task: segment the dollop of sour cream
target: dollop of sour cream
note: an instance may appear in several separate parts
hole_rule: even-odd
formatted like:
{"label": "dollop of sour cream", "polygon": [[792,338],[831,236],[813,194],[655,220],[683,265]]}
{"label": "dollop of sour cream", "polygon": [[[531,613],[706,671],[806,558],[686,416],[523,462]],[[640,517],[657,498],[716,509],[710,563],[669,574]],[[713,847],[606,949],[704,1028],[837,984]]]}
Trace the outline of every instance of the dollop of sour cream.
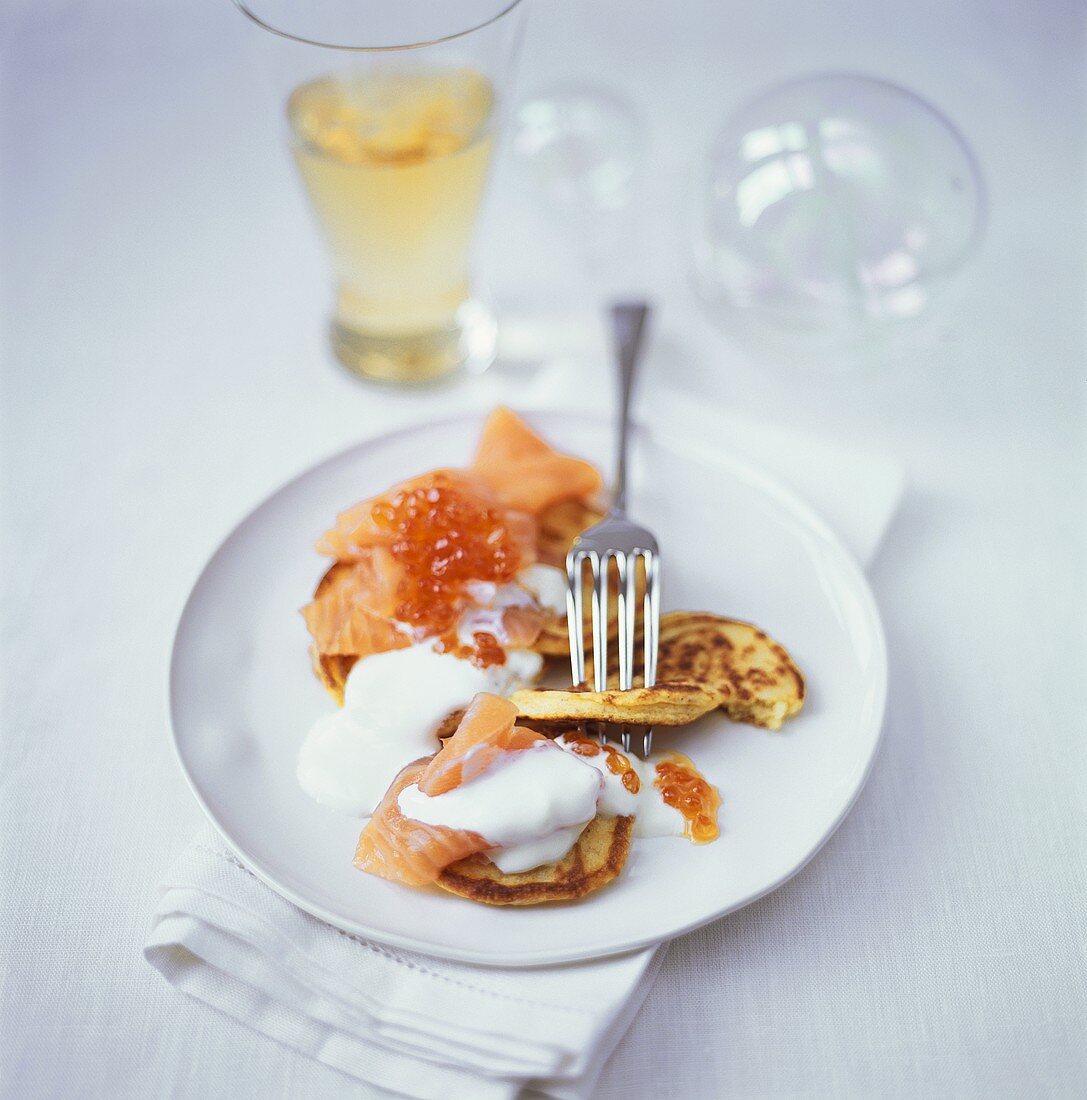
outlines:
{"label": "dollop of sour cream", "polygon": [[521,569],[512,582],[499,585],[489,582],[477,581],[466,587],[473,603],[462,615],[457,627],[458,639],[462,644],[472,646],[476,632],[490,633],[501,645],[508,644],[509,640],[504,623],[504,613],[508,608],[538,606],[549,612],[566,617],[566,576],[564,571],[552,566],[537,563]]}
{"label": "dollop of sour cream", "polygon": [[486,853],[503,873],[517,873],[560,859],[573,847],[585,825],[597,815],[602,788],[601,774],[576,755],[561,751],[554,742],[543,741],[527,749],[513,752],[469,782],[434,797],[423,794],[414,784],[405,788],[397,798],[403,816],[428,824],[479,833],[496,847]]}
{"label": "dollop of sour cream", "polygon": [[[644,838],[685,835],[685,819],[680,811],[664,802],[659,789],[655,784],[657,762],[666,758],[666,754],[652,754],[647,761],[632,753],[623,753],[619,743],[607,743],[627,759],[639,779],[639,790],[634,794],[623,784],[621,775],[609,769],[607,754],[602,751],[592,756],[577,755],[577,759],[595,769],[603,779],[599,807],[601,813],[614,816],[635,815],[633,836]],[[564,735],[555,741],[566,752],[574,754],[572,741]]]}
{"label": "dollop of sour cream", "polygon": [[585,825],[596,816],[635,816],[634,835],[639,837],[684,836],[685,821],[681,812],[665,803],[655,783],[657,762],[665,755],[652,756],[648,761],[623,753],[639,780],[638,791],[632,792],[608,766],[608,756],[602,751],[590,757],[574,751],[574,743],[563,737],[508,754],[480,776],[437,796],[424,795],[414,783],[398,795],[398,806],[403,816],[427,824],[478,833],[495,846],[486,852],[502,873],[519,873],[562,858],[572,849]]}
{"label": "dollop of sour cream", "polygon": [[438,653],[431,644],[422,643],[405,648],[371,655],[356,662],[346,679],[343,708],[316,721],[298,753],[297,778],[304,791],[318,802],[334,810],[355,817],[370,816],[400,770],[410,762],[438,751],[437,730],[451,713],[466,706],[481,690],[503,695],[535,680],[543,659],[528,651],[510,651],[505,664],[482,669],[449,653]]}

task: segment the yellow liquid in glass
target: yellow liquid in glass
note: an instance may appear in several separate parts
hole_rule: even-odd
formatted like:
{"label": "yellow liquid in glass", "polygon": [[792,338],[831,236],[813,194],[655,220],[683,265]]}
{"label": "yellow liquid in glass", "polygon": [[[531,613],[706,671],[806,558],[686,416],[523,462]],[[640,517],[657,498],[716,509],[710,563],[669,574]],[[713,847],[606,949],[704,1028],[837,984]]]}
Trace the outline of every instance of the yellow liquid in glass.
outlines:
{"label": "yellow liquid in glass", "polygon": [[[350,345],[357,334],[360,347],[376,338],[385,350],[377,358],[393,356],[388,363],[348,363],[363,373],[389,377],[431,377],[450,368],[445,360],[457,354],[448,334],[455,331],[455,313],[468,297],[469,254],[493,143],[490,127],[493,105],[492,85],[484,76],[468,68],[377,72],[356,76],[322,78],[296,88],[287,103],[295,158],[334,260],[339,288],[333,343],[338,325]],[[355,353],[338,346],[337,351],[345,361]]]}

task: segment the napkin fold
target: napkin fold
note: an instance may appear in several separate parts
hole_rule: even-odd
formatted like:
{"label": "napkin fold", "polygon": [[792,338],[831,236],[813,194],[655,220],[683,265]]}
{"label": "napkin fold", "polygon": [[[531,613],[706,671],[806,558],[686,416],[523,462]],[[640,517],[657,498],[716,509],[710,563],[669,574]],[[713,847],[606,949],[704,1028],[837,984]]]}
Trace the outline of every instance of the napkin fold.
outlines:
{"label": "napkin fold", "polygon": [[144,952],[148,961],[174,986],[301,1052],[362,1080],[413,1097],[452,1100],[504,1100],[528,1085],[553,1097],[578,1099],[589,1095],[601,1069],[647,993],[664,955],[660,947],[595,962],[534,970],[496,969],[453,963],[365,941],[307,915],[260,882],[209,827],[194,840],[167,875]]}
{"label": "napkin fold", "polygon": [[[603,960],[538,969],[499,969],[449,962],[373,943],[348,934],[305,914],[255,878],[209,826],[195,839],[166,876],[144,952],[149,963],[173,986],[296,1050],[369,1084],[423,1100],[505,1100],[527,1088],[563,1100],[578,1100],[591,1094],[602,1068],[641,1005],[665,956],[663,945]],[[728,417],[680,394],[653,394],[654,425],[682,424],[684,436],[747,456],[801,492],[837,526],[840,535],[863,563],[871,559],[904,489],[901,466],[889,459]],[[585,393],[586,371],[575,355],[542,367],[514,398],[519,408],[551,408],[571,392]],[[482,385],[476,404],[511,398]]]}

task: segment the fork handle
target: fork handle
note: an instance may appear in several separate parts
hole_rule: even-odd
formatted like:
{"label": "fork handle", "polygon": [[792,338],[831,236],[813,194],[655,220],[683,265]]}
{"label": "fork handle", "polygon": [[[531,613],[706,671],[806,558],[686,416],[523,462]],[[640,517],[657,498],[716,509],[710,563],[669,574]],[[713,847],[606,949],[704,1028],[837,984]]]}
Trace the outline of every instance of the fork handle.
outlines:
{"label": "fork handle", "polygon": [[618,512],[626,512],[626,477],[630,405],[649,307],[646,302],[626,302],[615,304],[611,310],[612,329],[617,364],[619,369],[618,446],[614,492],[612,510]]}

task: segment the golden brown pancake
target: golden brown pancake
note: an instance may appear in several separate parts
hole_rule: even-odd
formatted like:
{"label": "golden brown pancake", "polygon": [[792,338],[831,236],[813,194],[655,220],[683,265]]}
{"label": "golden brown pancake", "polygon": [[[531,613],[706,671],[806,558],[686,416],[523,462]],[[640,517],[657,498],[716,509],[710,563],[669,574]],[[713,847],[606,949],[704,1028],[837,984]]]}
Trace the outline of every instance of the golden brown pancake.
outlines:
{"label": "golden brown pancake", "polygon": [[[569,657],[569,636],[566,616],[551,615],[545,623],[537,640],[531,648],[544,656]],[[591,668],[592,656],[592,586],[590,574],[587,567],[584,571],[583,618],[582,629],[587,663]],[[608,634],[610,642],[614,643],[618,636],[618,612],[617,595],[619,586],[617,569],[612,565],[609,571]],[[637,596],[639,611],[645,590],[645,573],[643,564],[639,564],[637,575]],[[565,568],[564,560],[561,564]]]}
{"label": "golden brown pancake", "polygon": [[[575,537],[603,518],[603,512],[578,501],[567,501],[554,506],[543,513],[539,519],[537,551],[540,562],[565,570],[566,556]],[[532,647],[537,652],[546,656],[567,656],[569,652],[567,620],[565,616],[552,615],[545,623],[539,637]],[[591,629],[590,606],[587,598],[585,604],[587,630]]]}
{"label": "golden brown pancake", "polygon": [[[348,674],[359,658],[357,654],[335,653],[320,653],[314,642],[310,647],[311,661],[315,674],[338,705],[343,706],[344,688]],[[319,581],[314,593],[315,600],[338,584],[349,573],[351,565],[337,562],[332,564]]]}
{"label": "golden brown pancake", "polygon": [[[732,719],[774,730],[802,709],[805,696],[805,679],[786,650],[755,625],[709,613],[677,611],[662,615],[656,684],[650,689],[642,688],[641,635],[636,640],[635,689],[619,693],[616,648],[609,646],[609,691],[600,693],[578,689],[553,690],[539,689],[517,692],[512,698],[529,722],[550,723],[583,721],[624,722],[635,724],[680,725],[691,722],[718,706]],[[587,658],[587,667],[591,667],[591,653]]]}
{"label": "golden brown pancake", "polygon": [[658,681],[697,683],[720,696],[720,707],[731,719],[775,730],[780,729],[783,721],[799,712],[803,705],[806,690],[803,676],[786,649],[753,624],[703,612],[677,611],[662,615],[657,675]]}
{"label": "golden brown pancake", "polygon": [[323,655],[318,652],[315,645],[310,645],[311,662],[314,672],[323,685],[339,706],[343,706],[344,688],[348,674],[358,658],[354,656],[344,655]]}
{"label": "golden brown pancake", "polygon": [[598,816],[587,825],[573,848],[562,860],[521,873],[505,874],[483,853],[462,860],[446,868],[438,879],[438,885],[448,891],[474,901],[497,906],[515,906],[575,900],[608,884],[620,873],[628,857],[634,821],[633,817],[610,818]]}
{"label": "golden brown pancake", "polygon": [[578,689],[525,689],[511,694],[510,699],[518,708],[520,716],[532,723],[601,722],[619,724],[678,726],[687,724],[718,707],[722,701],[719,694],[707,687],[691,682],[669,683],[659,682],[651,688],[637,687],[627,691],[611,690],[600,692]]}
{"label": "golden brown pancake", "polygon": [[550,614],[544,624],[540,634],[531,647],[534,651],[546,657],[568,657],[569,651],[568,631],[566,618]]}
{"label": "golden brown pancake", "polygon": [[565,569],[566,556],[574,538],[603,518],[603,511],[576,500],[559,503],[544,511],[538,518],[537,552],[540,562]]}

